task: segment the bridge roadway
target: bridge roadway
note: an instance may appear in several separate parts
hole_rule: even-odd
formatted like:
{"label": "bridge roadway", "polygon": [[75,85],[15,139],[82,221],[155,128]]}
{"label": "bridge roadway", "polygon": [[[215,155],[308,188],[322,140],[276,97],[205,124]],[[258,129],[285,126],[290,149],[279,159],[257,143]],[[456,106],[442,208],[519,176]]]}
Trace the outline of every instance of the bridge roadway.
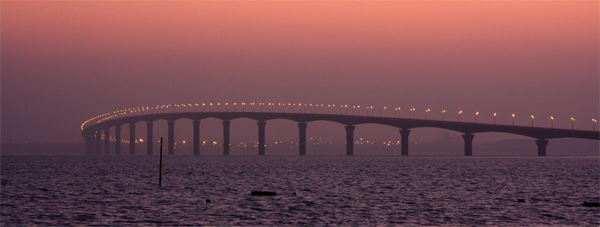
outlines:
{"label": "bridge roadway", "polygon": [[[256,120],[258,125],[258,155],[265,155],[265,133],[266,121],[276,119],[285,119],[298,122],[299,132],[299,155],[306,155],[306,128],[309,122],[318,121],[327,121],[336,122],[346,126],[346,154],[349,156],[353,155],[353,147],[354,143],[353,132],[356,125],[365,124],[377,124],[386,125],[398,128],[401,136],[401,156],[408,156],[408,139],[411,128],[429,127],[447,129],[463,133],[464,145],[464,156],[472,156],[472,143],[475,133],[494,132],[510,133],[534,138],[537,145],[539,156],[545,156],[548,139],[561,138],[579,138],[600,140],[600,131],[594,131],[534,127],[488,124],[451,121],[430,120],[403,118],[348,115],[330,114],[255,112],[183,112],[181,113],[159,113],[124,117],[102,121],[83,129],[81,133],[85,140],[87,154],[101,154],[101,144],[104,142],[104,152],[107,156],[110,151],[110,128],[115,127],[115,153],[120,156],[121,150],[121,125],[129,124],[129,148],[131,156],[135,154],[135,127],[137,122],[146,122],[147,128],[147,141],[153,141],[153,122],[159,120],[166,120],[168,124],[168,155],[174,155],[174,134],[175,120],[182,119],[191,119],[193,124],[193,145],[194,155],[199,155],[200,142],[199,135],[200,120],[208,118],[215,118],[223,120],[223,155],[229,155],[230,138],[229,133],[231,120],[239,118],[246,118]],[[147,154],[152,155],[153,143],[147,143]],[[102,131],[104,131],[104,141],[102,140]]]}

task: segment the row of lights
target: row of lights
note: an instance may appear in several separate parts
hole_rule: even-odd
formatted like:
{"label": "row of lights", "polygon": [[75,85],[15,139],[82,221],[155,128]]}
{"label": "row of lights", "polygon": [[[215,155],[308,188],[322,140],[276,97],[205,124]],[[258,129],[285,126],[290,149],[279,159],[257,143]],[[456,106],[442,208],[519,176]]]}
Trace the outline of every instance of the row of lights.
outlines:
{"label": "row of lights", "polygon": [[[243,146],[245,147],[249,145],[254,146],[258,146],[258,141],[251,141],[249,142],[241,142],[233,144],[229,144],[232,145]],[[216,141],[201,141],[202,145],[213,145],[213,146],[217,145],[221,146],[223,144],[221,144]],[[388,145],[386,146],[395,145],[400,145],[400,141],[383,141],[382,145]],[[366,144],[370,144],[375,145],[375,142],[371,141],[369,141],[363,142],[361,137],[361,139],[354,142],[354,144],[360,144],[358,145]],[[277,142],[272,142],[272,144],[279,145],[290,145],[286,143],[288,142],[279,141],[275,141]],[[134,143],[142,143],[145,141],[141,138],[137,140],[134,140]],[[121,139],[122,144],[123,143],[129,143],[130,141],[131,140]],[[313,145],[325,144],[327,143],[313,142]],[[114,137],[110,137],[110,141],[115,142],[117,141]],[[293,145],[298,145],[298,143],[296,142],[291,141],[290,143]],[[182,140],[182,144],[186,144],[186,140]],[[102,136],[100,137],[103,139],[106,137]],[[330,145],[334,143],[329,141]],[[178,142],[173,144],[178,145]],[[158,143],[161,140],[157,140]]]}
{"label": "row of lights", "polygon": [[[286,105],[288,113],[307,113],[307,108],[309,113],[318,113],[325,114],[325,106],[328,114],[349,115],[349,110],[351,110],[350,115],[361,115],[360,105],[353,106],[343,105],[335,105],[291,103],[261,103],[236,103],[232,103],[234,113],[238,111],[237,106],[241,106],[241,111],[245,113],[247,104],[250,108],[249,111],[254,112],[256,107],[260,112],[264,112],[266,108],[270,112],[286,112]],[[200,111],[205,112],[208,108],[208,111],[212,111],[215,106],[217,112],[221,111],[221,103],[204,103],[200,104],[196,103],[194,104],[174,104],[129,108],[99,115],[88,120],[81,125],[82,131],[85,124],[95,120],[98,123],[118,117],[140,114],[155,113],[166,113]],[[366,116],[374,116],[373,106],[366,106]],[[394,110],[394,117],[401,118],[401,108],[397,106]],[[416,119],[416,109],[412,107],[409,111],[409,118]],[[380,117],[387,117],[387,107],[381,107],[380,112]],[[425,109],[425,120],[431,120],[431,109]],[[441,121],[447,121],[446,110],[441,110]],[[463,111],[458,111],[457,122],[463,122]],[[592,130],[596,130],[597,119],[592,119]],[[225,112],[229,112],[230,103],[224,103],[224,108]],[[475,112],[475,123],[479,123],[479,112]],[[493,113],[493,124],[496,124],[497,113]],[[551,115],[551,128],[553,128],[554,117]],[[512,124],[514,127],[515,114],[512,114]],[[574,131],[574,123],[575,119],[571,117],[572,125]],[[531,115],[532,128],[535,116]]]}

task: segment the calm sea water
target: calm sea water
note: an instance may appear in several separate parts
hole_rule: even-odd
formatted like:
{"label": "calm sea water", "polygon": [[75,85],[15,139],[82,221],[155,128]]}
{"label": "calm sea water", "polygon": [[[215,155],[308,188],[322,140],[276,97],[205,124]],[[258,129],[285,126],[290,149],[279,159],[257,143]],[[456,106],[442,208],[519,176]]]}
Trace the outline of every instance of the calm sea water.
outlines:
{"label": "calm sea water", "polygon": [[[583,201],[598,202],[600,195],[599,157],[395,157],[373,156],[361,157],[309,156],[305,157],[289,156],[189,156],[165,157],[163,161],[163,186],[158,188],[158,157],[137,156],[105,157],[1,157],[1,222],[2,226],[59,225],[202,225],[220,226],[241,225],[344,225],[520,225],[583,225],[598,226],[600,222],[600,208],[582,206]],[[249,195],[252,190],[274,191],[280,195],[271,197],[259,197]]]}

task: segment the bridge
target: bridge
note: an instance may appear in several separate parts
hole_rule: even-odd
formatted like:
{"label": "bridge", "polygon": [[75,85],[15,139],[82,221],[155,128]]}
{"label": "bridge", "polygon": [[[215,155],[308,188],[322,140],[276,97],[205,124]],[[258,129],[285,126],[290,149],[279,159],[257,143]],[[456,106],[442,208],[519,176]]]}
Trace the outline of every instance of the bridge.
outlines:
{"label": "bridge", "polygon": [[86,154],[101,154],[103,145],[106,156],[110,151],[110,129],[115,128],[115,151],[117,155],[121,154],[121,126],[129,125],[129,150],[131,155],[135,155],[135,128],[137,123],[146,121],[147,135],[147,154],[152,156],[153,146],[153,122],[159,120],[166,120],[168,125],[167,149],[169,155],[174,155],[175,147],[175,120],[182,119],[192,120],[193,128],[193,155],[200,155],[200,133],[199,128],[201,120],[209,118],[214,118],[222,120],[223,126],[223,155],[230,155],[230,128],[231,120],[244,118],[256,120],[258,125],[258,155],[265,155],[265,129],[267,121],[277,119],[284,119],[298,122],[299,138],[299,155],[306,155],[306,130],[308,123],[318,121],[328,121],[343,124],[346,132],[346,155],[350,156],[354,155],[354,130],[356,126],[363,124],[377,124],[395,127],[399,129],[401,140],[401,156],[409,156],[408,143],[411,129],[427,127],[446,129],[462,133],[462,137],[464,141],[464,156],[472,156],[472,142],[476,133],[495,132],[515,134],[533,138],[537,146],[539,156],[546,156],[546,147],[550,139],[561,138],[578,138],[600,140],[600,132],[595,130],[584,130],[566,129],[535,127],[523,126],[506,125],[495,124],[461,122],[462,110],[459,114],[457,121],[447,121],[443,110],[441,120],[433,120],[426,115],[425,119],[416,119],[412,110],[409,118],[402,118],[400,114],[400,108],[395,108],[393,116],[387,117],[388,111],[386,107],[382,108],[378,116],[374,116],[373,107],[367,107],[364,116],[360,111],[356,113],[356,106],[350,110],[347,106],[332,106],[300,104],[296,106],[291,104],[287,107],[271,103],[267,105],[263,103],[249,103],[247,112],[245,103],[240,104],[241,110],[237,109],[235,103],[231,112],[227,104],[221,107],[220,103],[214,106],[203,104],[166,105],[153,107],[145,107],[121,110],[99,115],[84,122],[81,127],[81,134],[85,139]]}

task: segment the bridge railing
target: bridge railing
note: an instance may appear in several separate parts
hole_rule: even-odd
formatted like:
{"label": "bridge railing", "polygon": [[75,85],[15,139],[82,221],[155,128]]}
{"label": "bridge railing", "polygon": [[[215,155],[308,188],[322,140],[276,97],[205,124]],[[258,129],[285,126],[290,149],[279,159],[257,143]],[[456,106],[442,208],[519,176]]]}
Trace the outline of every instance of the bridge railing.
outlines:
{"label": "bridge railing", "polygon": [[[123,109],[102,114],[89,119],[82,123],[81,127],[82,131],[85,127],[105,121],[124,117],[144,115],[148,114],[171,113],[208,112],[267,112],[290,113],[312,113],[317,114],[348,115],[399,118],[417,119],[417,112],[415,108],[409,108],[407,117],[402,117],[402,108],[398,107],[392,108],[383,107],[375,108],[371,106],[351,105],[323,104],[295,103],[257,103],[252,102],[248,103],[205,103],[171,104],[151,106],[145,106]],[[427,120],[433,120],[431,116],[431,109],[426,109],[422,119]],[[440,117],[440,121],[448,121],[447,110],[441,110]],[[463,122],[463,111],[457,111],[456,122]],[[592,131],[596,131],[597,120],[592,118]],[[479,121],[479,112],[475,112],[475,123],[484,123]],[[554,128],[554,117],[550,116],[550,128]],[[575,130],[575,119],[571,117],[571,129]],[[494,126],[497,122],[497,114],[493,113],[493,122]],[[515,126],[515,114],[512,114],[511,125]],[[531,126],[534,127],[534,117],[532,114],[531,119]]]}

